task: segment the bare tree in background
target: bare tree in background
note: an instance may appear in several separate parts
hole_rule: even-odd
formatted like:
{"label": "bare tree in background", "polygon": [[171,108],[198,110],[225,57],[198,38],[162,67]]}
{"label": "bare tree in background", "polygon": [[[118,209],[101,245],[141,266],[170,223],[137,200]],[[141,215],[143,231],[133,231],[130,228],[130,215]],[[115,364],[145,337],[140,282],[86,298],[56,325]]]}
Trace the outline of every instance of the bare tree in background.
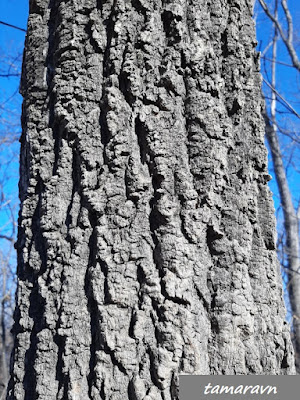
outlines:
{"label": "bare tree in background", "polygon": [[[15,92],[10,95],[8,95],[1,89],[0,106],[0,222],[0,319],[1,323],[0,330],[0,400],[4,399],[9,376],[9,362],[12,346],[12,337],[10,332],[12,325],[12,321],[16,283],[15,253],[14,246],[16,234],[16,223],[15,219],[17,203],[17,191],[7,190],[11,183],[11,179],[16,180],[18,173],[18,147],[16,143],[19,136],[19,105],[16,99],[19,85],[16,80]],[[1,51],[0,74],[0,83],[8,79],[20,77],[20,63],[22,58],[21,54],[12,53]]]}
{"label": "bare tree in background", "polygon": [[[289,135],[294,147],[300,145],[300,135],[294,132],[290,132],[280,129],[280,119],[277,110],[277,102],[279,101],[284,104],[291,114],[295,115],[300,119],[299,115],[291,104],[291,98],[289,101],[280,94],[277,86],[276,73],[276,68],[278,61],[277,52],[278,40],[282,40],[290,57],[292,66],[300,73],[300,62],[294,45],[293,22],[291,14],[286,0],[278,0],[266,2],[263,0],[258,0],[265,13],[272,22],[274,30],[271,45],[272,56],[270,60],[271,64],[271,78],[269,82],[266,75],[264,75],[264,80],[267,86],[271,91],[271,100],[266,102],[270,107],[265,111],[266,133],[266,137],[270,148],[276,181],[278,186],[283,213],[284,221],[284,241],[283,246],[280,246],[281,252],[281,263],[287,278],[287,287],[292,316],[293,338],[295,350],[296,366],[299,373],[300,371],[300,280],[299,225],[300,199],[293,201],[293,197],[287,177],[286,170],[287,166],[283,159],[282,150],[280,147],[280,135]],[[282,7],[283,20],[279,20],[279,7]],[[282,26],[287,26],[286,31]]]}
{"label": "bare tree in background", "polygon": [[6,245],[6,254],[1,249],[0,254],[0,265],[1,271],[0,275],[1,295],[0,313],[1,323],[1,333],[0,350],[1,354],[0,377],[0,400],[3,393],[6,393],[6,389],[9,377],[9,361],[13,342],[10,331],[12,324],[12,318],[14,307],[15,277],[15,268],[12,267],[11,263],[13,248],[13,242],[8,248]]}

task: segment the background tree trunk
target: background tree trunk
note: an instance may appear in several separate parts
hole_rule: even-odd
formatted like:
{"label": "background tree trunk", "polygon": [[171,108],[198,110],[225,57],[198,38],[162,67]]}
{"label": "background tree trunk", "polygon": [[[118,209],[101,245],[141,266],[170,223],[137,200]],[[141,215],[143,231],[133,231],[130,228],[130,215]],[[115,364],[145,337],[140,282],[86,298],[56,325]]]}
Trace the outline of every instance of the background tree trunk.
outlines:
{"label": "background tree trunk", "polygon": [[286,236],[288,268],[288,284],[289,300],[291,304],[293,329],[294,333],[294,342],[295,362],[297,370],[300,372],[300,283],[299,260],[298,256],[299,252],[298,222],[296,213],[293,204],[291,193],[289,188],[281,153],[274,121],[272,125],[266,115],[266,136],[270,147],[278,186],[280,193],[280,197],[282,201],[285,225]]}
{"label": "background tree trunk", "polygon": [[260,76],[250,1],[145,1],[57,1],[35,0],[31,4],[21,89],[24,97],[20,190],[22,206],[19,219],[17,308],[15,314],[15,345],[8,399],[100,399],[160,400],[177,399],[178,374],[294,374],[294,361],[282,297],[282,289],[275,249],[273,206],[267,185],[266,152],[263,141],[264,123],[261,114]]}
{"label": "background tree trunk", "polygon": [[[272,35],[271,80],[270,84],[265,78],[264,80],[271,91],[271,101],[268,109],[264,110],[264,115],[266,126],[266,137],[270,150],[278,190],[283,213],[284,227],[284,235],[283,246],[279,245],[277,250],[281,257],[281,264],[283,273],[287,275],[287,289],[291,311],[292,327],[292,335],[294,346],[296,370],[300,374],[300,264],[299,223],[297,213],[297,207],[293,203],[293,193],[287,177],[287,171],[290,164],[285,162],[280,146],[280,137],[283,131],[280,127],[281,123],[280,114],[277,110],[277,101],[283,101],[290,114],[289,119],[292,120],[291,116],[295,115],[300,119],[299,115],[291,105],[291,103],[286,101],[280,94],[277,89],[276,67],[279,60],[277,60],[277,49],[278,39],[282,40],[289,55],[294,68],[300,72],[300,64],[294,43],[294,26],[291,13],[286,0],[281,0],[281,6],[283,10],[284,20],[287,27],[287,33],[282,27],[284,24],[279,17],[279,0],[275,0],[273,12],[270,11],[270,6],[263,0],[258,0],[265,13],[272,22],[274,27]],[[292,135],[293,143],[292,152],[297,144],[295,135]],[[300,211],[300,199],[297,206]]]}

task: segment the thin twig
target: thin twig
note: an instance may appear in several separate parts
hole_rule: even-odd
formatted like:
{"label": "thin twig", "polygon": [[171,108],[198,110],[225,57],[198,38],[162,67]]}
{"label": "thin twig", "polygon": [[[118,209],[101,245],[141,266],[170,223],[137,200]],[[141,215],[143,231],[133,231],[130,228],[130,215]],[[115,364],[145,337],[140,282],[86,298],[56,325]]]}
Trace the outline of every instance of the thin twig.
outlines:
{"label": "thin twig", "polygon": [[0,77],[8,78],[11,77],[19,77],[20,75],[20,73],[10,73],[6,74],[0,74]]}
{"label": "thin twig", "polygon": [[0,234],[0,239],[5,239],[10,242],[14,242],[14,239],[13,238],[6,235],[4,235]]}
{"label": "thin twig", "polygon": [[293,68],[294,68],[294,65],[290,64],[280,61],[276,60],[275,62],[275,60],[273,61],[272,59],[262,55],[261,58],[262,58],[268,61],[274,62],[278,64]]}
{"label": "thin twig", "polygon": [[16,29],[22,31],[26,33],[27,31],[24,29],[14,25],[1,21],[0,20],[0,24]]}
{"label": "thin twig", "polygon": [[264,78],[263,79],[263,80],[278,97],[286,104],[292,113],[300,119],[300,116],[295,109],[291,106],[289,102],[286,101],[282,95],[280,95],[278,91]]}

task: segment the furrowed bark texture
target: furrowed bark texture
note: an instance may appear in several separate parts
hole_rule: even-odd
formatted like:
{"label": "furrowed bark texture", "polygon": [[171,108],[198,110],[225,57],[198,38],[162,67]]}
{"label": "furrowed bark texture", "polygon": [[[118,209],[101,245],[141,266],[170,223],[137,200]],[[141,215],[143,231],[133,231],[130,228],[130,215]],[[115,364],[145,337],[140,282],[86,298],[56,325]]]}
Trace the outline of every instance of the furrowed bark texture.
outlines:
{"label": "furrowed bark texture", "polygon": [[294,361],[282,297],[282,290],[275,250],[273,206],[267,184],[266,152],[263,141],[264,127],[261,111],[259,63],[256,53],[251,1],[182,1],[118,0],[55,1],[31,0],[22,84],[24,99],[20,191],[22,205],[19,222],[18,253],[18,288],[14,330],[15,342],[8,399],[52,399],[159,400],[178,399],[178,374],[294,374]]}

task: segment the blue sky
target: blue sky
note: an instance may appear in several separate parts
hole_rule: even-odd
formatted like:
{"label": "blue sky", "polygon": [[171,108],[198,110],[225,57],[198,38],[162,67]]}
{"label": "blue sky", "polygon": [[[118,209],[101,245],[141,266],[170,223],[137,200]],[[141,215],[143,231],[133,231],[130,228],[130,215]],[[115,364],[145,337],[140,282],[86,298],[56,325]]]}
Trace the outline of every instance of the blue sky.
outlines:
{"label": "blue sky", "polygon": [[[28,0],[0,0],[0,20],[17,26],[26,29],[28,14]],[[23,51],[25,33],[12,28],[1,25],[0,30],[0,40],[1,58],[7,54],[13,54],[17,56],[19,54]],[[9,93],[13,90],[18,83],[18,79],[8,78],[10,79],[1,79],[1,89],[5,89]]]}
{"label": "blue sky", "polygon": [[[13,60],[15,65],[19,67],[21,59],[24,45],[25,33],[15,29],[0,24],[0,54],[1,72],[5,72],[9,70],[10,73],[16,72],[13,66],[9,69],[8,64],[3,65],[3,60],[11,62]],[[26,29],[28,14],[28,0],[0,0],[0,20],[17,26]],[[15,93],[19,84],[19,77],[11,77],[9,78],[0,78],[0,97],[0,103],[1,103]],[[21,102],[21,96],[17,94],[17,99],[13,99],[16,101]]]}
{"label": "blue sky", "polygon": [[[0,141],[3,136],[8,134],[15,137],[20,136],[20,112],[22,99],[18,92],[19,82],[19,76],[6,78],[0,76]],[[15,29],[0,24],[0,74],[13,73],[18,73],[20,69],[24,44],[25,33]],[[8,198],[12,200],[11,204],[14,208],[15,215],[17,215],[18,201],[18,162],[19,144],[16,139],[13,143],[9,142],[8,145],[0,146],[0,165],[1,183]],[[28,0],[0,0],[0,20],[17,26],[26,29],[28,14]],[[12,230],[9,222],[10,216],[6,207],[0,210],[0,224],[1,234],[5,234],[10,235]],[[0,244],[2,249],[7,245],[3,239]],[[3,177],[7,178],[3,183]]]}
{"label": "blue sky", "polygon": [[[277,91],[285,98],[300,115],[300,74],[294,69],[277,63],[276,71],[277,73]],[[272,25],[269,20],[264,14],[260,7],[256,7],[255,11],[259,13],[257,17],[257,26],[258,50],[263,51],[271,40],[272,30]],[[295,46],[298,54],[300,54],[300,4],[299,0],[289,0],[288,4],[293,17],[294,26]],[[299,136],[300,128],[300,122],[298,118],[291,115],[290,113],[286,114],[286,108],[277,102],[277,110],[281,113],[280,124],[283,128],[291,130],[297,131]],[[291,167],[286,169],[290,187],[293,193],[295,206],[300,197],[300,176]],[[278,60],[286,63],[291,64],[290,58],[282,41],[278,41]],[[291,146],[290,140],[281,135],[281,148],[286,161],[290,160]],[[279,201],[275,179],[270,182],[271,189],[274,194],[275,207],[279,207]],[[270,78],[270,62],[261,58],[261,68],[262,72],[266,71]],[[292,161],[296,164],[300,165],[299,145],[298,150],[294,152]],[[272,57],[272,48],[266,54],[267,59]],[[270,172],[274,179],[271,162],[269,162]],[[270,92],[264,83],[265,94]]]}

